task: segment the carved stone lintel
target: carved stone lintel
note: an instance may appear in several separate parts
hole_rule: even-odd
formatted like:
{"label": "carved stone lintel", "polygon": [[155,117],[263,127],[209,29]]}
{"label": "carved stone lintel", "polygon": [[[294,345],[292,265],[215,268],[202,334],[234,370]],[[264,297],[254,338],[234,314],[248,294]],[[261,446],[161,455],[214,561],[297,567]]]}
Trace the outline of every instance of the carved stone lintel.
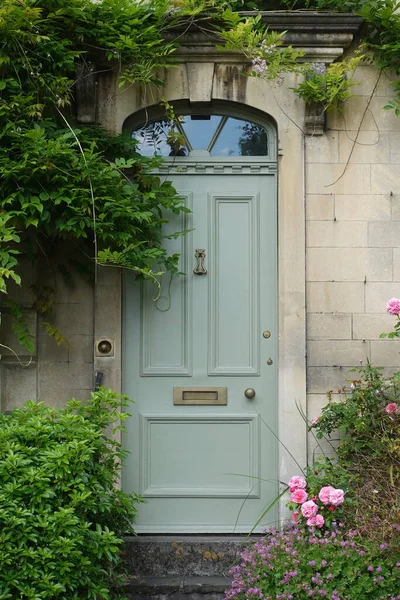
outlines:
{"label": "carved stone lintel", "polygon": [[[341,57],[345,49],[349,47],[360,30],[363,22],[362,18],[352,14],[344,14],[327,12],[311,11],[250,11],[240,13],[245,16],[260,16],[264,24],[268,26],[271,31],[285,32],[284,43],[304,52],[303,60],[308,62],[319,61],[327,64]],[[176,53],[186,62],[215,62],[236,63],[244,61],[240,52],[221,52],[216,48],[220,41],[217,34],[207,31],[207,35],[198,29],[194,28],[182,31],[180,35],[180,47]]]}
{"label": "carved stone lintel", "polygon": [[325,128],[325,118],[326,114],[324,108],[323,102],[316,102],[312,103],[306,104],[306,109],[304,125],[305,135],[323,135]]}
{"label": "carved stone lintel", "polygon": [[96,122],[96,85],[95,64],[84,62],[78,64],[76,70],[77,79],[76,80],[75,93],[77,108],[77,120],[82,123],[88,124]]}

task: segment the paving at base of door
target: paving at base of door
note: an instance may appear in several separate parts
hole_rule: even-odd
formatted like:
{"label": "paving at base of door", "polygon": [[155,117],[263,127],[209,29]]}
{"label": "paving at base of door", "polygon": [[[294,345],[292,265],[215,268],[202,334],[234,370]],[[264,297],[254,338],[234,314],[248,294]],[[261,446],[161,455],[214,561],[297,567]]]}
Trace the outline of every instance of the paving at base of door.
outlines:
{"label": "paving at base of door", "polygon": [[125,543],[125,555],[129,576],[125,592],[130,600],[164,600],[168,597],[171,600],[222,600],[225,589],[230,585],[229,569],[237,563],[239,554],[243,548],[259,536],[250,537],[242,535],[197,535],[178,536],[172,535],[140,535],[136,537],[127,537]]}
{"label": "paving at base of door", "polygon": [[172,600],[215,600],[222,600],[224,592],[229,586],[231,581],[229,577],[221,576],[209,576],[187,577],[182,578],[174,576],[153,577],[135,576],[130,578],[127,587],[128,597],[132,600],[163,600],[167,597]]}

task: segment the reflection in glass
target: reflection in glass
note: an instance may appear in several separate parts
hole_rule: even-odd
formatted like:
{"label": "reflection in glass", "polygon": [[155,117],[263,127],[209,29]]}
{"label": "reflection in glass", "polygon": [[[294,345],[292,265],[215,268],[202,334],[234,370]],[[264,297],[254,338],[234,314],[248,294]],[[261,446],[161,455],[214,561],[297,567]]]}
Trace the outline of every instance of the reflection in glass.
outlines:
{"label": "reflection in glass", "polygon": [[218,115],[186,115],[179,117],[179,122],[175,124],[162,120],[151,123],[133,132],[132,136],[138,141],[138,151],[145,156],[188,156],[192,150],[207,150],[213,156],[268,156],[268,134],[264,127],[252,122],[236,118]]}
{"label": "reflection in glass", "polygon": [[222,116],[210,115],[192,115],[183,117],[180,122],[192,149],[208,149],[216,130],[222,119]]}
{"label": "reflection in glass", "polygon": [[167,143],[167,133],[170,127],[166,120],[162,120],[147,124],[147,125],[133,132],[132,137],[138,141],[137,150],[144,156],[151,157],[155,155],[165,156],[169,155],[170,148]]}
{"label": "reflection in glass", "polygon": [[229,118],[225,124],[211,152],[212,156],[264,156],[268,155],[268,139],[266,130],[261,126],[250,122],[233,118]]}
{"label": "reflection in glass", "polygon": [[165,120],[160,120],[149,124],[133,132],[132,137],[138,141],[137,150],[144,156],[152,157],[155,156],[161,156],[165,157],[172,156],[187,156],[189,152],[186,146],[187,140],[182,132]]}
{"label": "reflection in glass", "polygon": [[268,138],[266,130],[262,127],[253,123],[245,123],[242,128],[242,133],[239,139],[240,152],[241,156],[263,156],[268,155]]}

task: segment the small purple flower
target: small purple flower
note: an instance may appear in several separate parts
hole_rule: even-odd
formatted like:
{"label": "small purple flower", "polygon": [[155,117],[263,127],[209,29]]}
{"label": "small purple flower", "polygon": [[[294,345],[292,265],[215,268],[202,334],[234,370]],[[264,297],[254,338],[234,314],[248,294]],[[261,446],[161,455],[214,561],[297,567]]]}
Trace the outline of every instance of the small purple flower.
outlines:
{"label": "small purple flower", "polygon": [[313,63],[312,68],[315,74],[319,76],[323,76],[324,75],[326,71],[326,67],[324,63]]}
{"label": "small purple flower", "polygon": [[253,66],[255,71],[259,74],[261,75],[269,69],[265,60],[260,58],[254,58],[252,62],[253,62]]}

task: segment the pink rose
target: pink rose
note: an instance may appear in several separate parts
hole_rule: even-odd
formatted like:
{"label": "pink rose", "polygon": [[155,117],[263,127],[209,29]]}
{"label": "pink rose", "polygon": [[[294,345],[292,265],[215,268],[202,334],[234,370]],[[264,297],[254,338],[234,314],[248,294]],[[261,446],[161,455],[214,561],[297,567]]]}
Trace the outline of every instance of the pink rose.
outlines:
{"label": "pink rose", "polygon": [[324,526],[325,521],[323,516],[319,514],[315,515],[317,516],[312,517],[307,520],[307,525],[311,527],[311,526],[320,528]]}
{"label": "pink rose", "polygon": [[396,403],[390,403],[385,407],[385,411],[389,414],[396,413],[399,407],[398,406]]}
{"label": "pink rose", "polygon": [[392,315],[397,317],[400,313],[400,299],[393,298],[387,302],[387,312]]}
{"label": "pink rose", "polygon": [[290,489],[290,491],[294,491],[296,489],[305,489],[306,487],[306,483],[305,479],[300,476],[294,476],[289,480],[288,484]]}
{"label": "pink rose", "polygon": [[308,496],[306,492],[303,489],[299,488],[292,493],[291,497],[291,501],[296,502],[294,503],[302,504],[307,500]]}
{"label": "pink rose", "polygon": [[317,425],[321,417],[319,415],[318,417],[314,417],[311,422],[313,426],[314,425]]}
{"label": "pink rose", "polygon": [[298,518],[300,513],[298,511],[294,511],[292,515],[292,521],[295,522],[296,522]]}
{"label": "pink rose", "polygon": [[318,506],[311,500],[302,504],[301,508],[301,512],[304,517],[309,518],[315,517],[318,511]]}
{"label": "pink rose", "polygon": [[330,493],[336,489],[331,486],[324,486],[326,487],[322,487],[319,493],[319,498],[324,505],[326,505],[330,504]]}
{"label": "pink rose", "polygon": [[329,503],[335,507],[339,506],[340,505],[344,502],[344,491],[341,489],[335,489],[329,493]]}

